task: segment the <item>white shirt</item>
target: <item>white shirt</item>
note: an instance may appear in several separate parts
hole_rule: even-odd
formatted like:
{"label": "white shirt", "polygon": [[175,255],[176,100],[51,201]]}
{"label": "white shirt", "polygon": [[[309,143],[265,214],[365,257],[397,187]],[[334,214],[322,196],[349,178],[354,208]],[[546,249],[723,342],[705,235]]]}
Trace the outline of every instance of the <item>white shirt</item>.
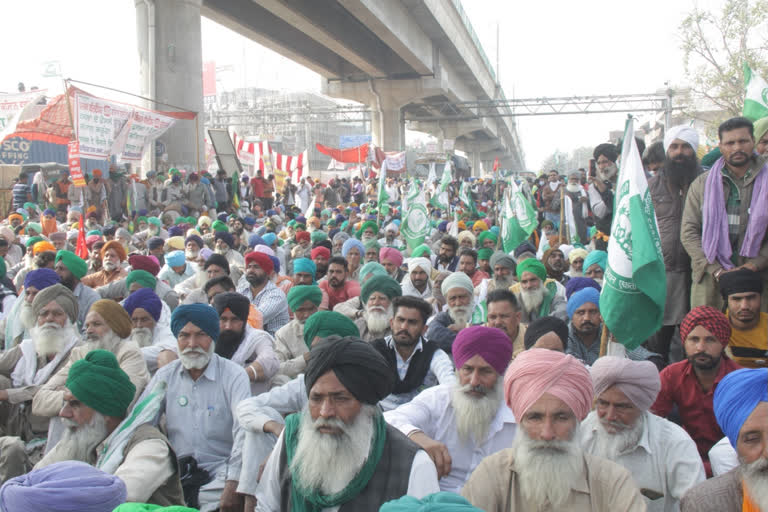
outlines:
{"label": "white shirt", "polygon": [[440,479],[440,490],[458,493],[482,459],[499,451],[510,447],[516,434],[517,425],[511,410],[502,402],[497,413],[491,422],[486,440],[478,446],[474,441],[461,442],[456,426],[454,410],[451,403],[452,383],[430,388],[422,392],[410,402],[402,405],[396,409],[384,413],[385,420],[406,435],[420,429],[427,437],[446,445],[451,457],[451,472]]}
{"label": "white shirt", "polygon": [[[642,417],[644,421],[643,433],[637,445],[621,454],[613,461],[629,470],[646,503],[648,512],[661,511],[669,512],[679,510],[681,497],[693,486],[705,480],[705,472],[695,444],[688,434],[680,426],[646,411]],[[585,453],[595,454],[597,440],[596,429],[601,428],[596,411],[592,411],[581,424],[581,443]],[[645,495],[648,489],[664,495],[653,501]]]}
{"label": "white shirt", "polygon": [[713,446],[708,453],[711,465],[713,476],[717,476],[726,473],[739,465],[738,454],[731,444],[727,437],[724,437]]}
{"label": "white shirt", "polygon": [[[279,463],[283,445],[283,433],[279,437],[275,448],[268,459],[256,493],[257,505],[254,512],[280,512],[280,495],[281,481],[279,473]],[[407,495],[419,499],[436,492],[440,491],[437,480],[437,471],[433,462],[424,450],[419,450],[414,457],[410,471]],[[324,512],[337,512],[340,506],[322,509]]]}

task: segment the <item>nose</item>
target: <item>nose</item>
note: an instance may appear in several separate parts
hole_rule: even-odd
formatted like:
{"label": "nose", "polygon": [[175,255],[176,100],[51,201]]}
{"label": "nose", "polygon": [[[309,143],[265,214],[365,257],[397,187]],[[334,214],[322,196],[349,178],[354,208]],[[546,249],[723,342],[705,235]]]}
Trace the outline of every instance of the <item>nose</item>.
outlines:
{"label": "nose", "polygon": [[61,409],[59,413],[60,417],[69,419],[72,418],[72,411],[68,403],[65,403]]}
{"label": "nose", "polygon": [[320,416],[324,418],[335,418],[335,408],[331,399],[325,399],[322,403],[320,409]]}
{"label": "nose", "polygon": [[554,426],[551,419],[547,418],[543,422],[541,429],[539,432],[539,439],[545,441],[551,441],[556,438]]}
{"label": "nose", "polygon": [[616,421],[617,417],[615,406],[609,405],[606,411],[604,418],[607,421]]}
{"label": "nose", "polygon": [[480,378],[479,373],[476,371],[471,374],[469,384],[474,387],[480,385]]}

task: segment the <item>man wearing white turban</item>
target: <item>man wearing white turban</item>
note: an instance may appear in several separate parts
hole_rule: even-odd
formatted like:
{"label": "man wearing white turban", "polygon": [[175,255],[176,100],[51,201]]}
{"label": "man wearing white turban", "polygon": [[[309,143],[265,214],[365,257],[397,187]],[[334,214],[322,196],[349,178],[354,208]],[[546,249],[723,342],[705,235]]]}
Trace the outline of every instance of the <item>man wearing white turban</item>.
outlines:
{"label": "man wearing white turban", "polygon": [[695,444],[688,434],[680,426],[647,411],[655,400],[661,386],[658,370],[653,363],[646,361],[633,361],[623,358],[608,356],[599,358],[590,369],[596,397],[595,408],[582,422],[580,432],[581,444],[585,453],[605,458],[623,466],[629,470],[646,503],[649,512],[662,512],[679,510],[679,501],[688,490],[705,479],[704,469]]}
{"label": "man wearing white turban", "polygon": [[425,300],[432,298],[431,274],[432,266],[429,259],[422,257],[408,259],[408,274],[403,277],[401,285],[403,296],[412,296],[421,298]]}

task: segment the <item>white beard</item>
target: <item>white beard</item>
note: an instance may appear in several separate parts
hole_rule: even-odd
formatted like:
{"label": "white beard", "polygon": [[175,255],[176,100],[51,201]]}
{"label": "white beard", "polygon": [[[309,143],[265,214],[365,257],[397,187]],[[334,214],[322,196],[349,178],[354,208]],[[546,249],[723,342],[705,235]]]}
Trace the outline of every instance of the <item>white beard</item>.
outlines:
{"label": "white beard", "polygon": [[602,288],[603,284],[604,278],[593,278]]}
{"label": "white beard", "polygon": [[374,309],[367,309],[365,316],[368,330],[373,333],[384,333],[389,327],[389,320],[393,314],[393,309],[391,304],[386,310],[378,307]]}
{"label": "white beard", "polygon": [[576,270],[572,268],[571,268],[569,272],[569,276],[572,278],[577,277],[584,277],[583,272],[582,270]]}
{"label": "white beard", "polygon": [[518,429],[512,447],[515,467],[520,488],[523,497],[537,506],[537,510],[546,509],[549,504],[552,510],[559,510],[569,498],[573,484],[584,472],[583,455],[578,440],[578,423],[572,433],[570,441],[538,441],[530,439],[524,429]]}
{"label": "white beard", "polygon": [[375,235],[364,235],[366,234],[362,235],[362,239],[361,240],[365,246],[366,241],[367,242],[375,239]]}
{"label": "white beard", "polygon": [[599,167],[597,170],[597,174],[600,179],[604,181],[609,181],[613,179],[616,175],[619,170],[614,162],[613,164],[604,170],[601,170]]}
{"label": "white beard", "polygon": [[521,288],[521,299],[526,312],[531,312],[537,310],[543,302],[545,293],[543,284],[536,289],[532,290],[526,290]]}
{"label": "white beard", "polygon": [[642,436],[644,424],[644,416],[641,415],[632,427],[627,427],[618,423],[613,423],[614,427],[623,428],[614,433],[607,432],[601,420],[596,431],[596,442],[594,455],[610,460],[615,461],[621,453],[631,447],[636,446]]}
{"label": "white beard", "polygon": [[566,187],[567,191],[573,193],[578,193],[581,189],[580,185],[576,183],[568,183]]}
{"label": "white beard", "polygon": [[225,247],[221,248],[220,247],[216,247],[214,250],[215,253],[222,255],[226,255],[230,250],[230,248],[229,247]]}
{"label": "white beard", "polygon": [[101,337],[93,335],[86,335],[84,347],[86,353],[94,350],[101,349],[116,353],[118,344],[123,340],[116,334],[111,329],[108,333]]}
{"label": "white beard", "polygon": [[110,261],[105,260],[102,264],[102,268],[107,271],[111,271],[115,270],[120,266]]}
{"label": "white beard", "polygon": [[131,333],[130,340],[134,341],[141,348],[151,346],[153,341],[153,330],[145,327],[139,327],[133,329]]}
{"label": "white beard", "polygon": [[195,261],[198,259],[199,255],[199,251],[195,251],[187,250],[185,252],[185,256],[186,260],[191,261]]}
{"label": "white beard", "polygon": [[71,321],[67,318],[67,323],[63,328],[54,322],[49,322],[41,326],[34,326],[30,328],[30,337],[34,342],[35,346],[35,350],[38,356],[46,356],[58,354],[76,334],[75,329]]}
{"label": "white beard", "polygon": [[[317,490],[324,495],[335,494],[344,489],[358,473],[368,458],[374,433],[373,419],[378,412],[376,406],[364,405],[350,426],[338,419],[327,419],[319,418],[313,422],[306,406],[302,414],[295,454],[290,467],[305,489]],[[319,426],[332,426],[343,430],[343,434],[335,435],[317,432]]]}
{"label": "white beard", "polygon": [[495,289],[507,289],[515,283],[511,275],[506,277],[499,277],[495,276],[492,280],[495,286]]}
{"label": "white beard", "polygon": [[497,413],[502,403],[503,393],[503,378],[499,377],[494,387],[486,392],[485,396],[478,398],[468,394],[473,387],[469,384],[462,386],[459,383],[458,370],[457,372],[456,381],[451,394],[451,403],[454,409],[457,431],[462,442],[473,441],[478,446],[485,441],[491,422]]}
{"label": "white beard", "polygon": [[768,511],[768,460],[763,457],[749,464],[742,464],[744,482],[748,491],[749,495],[755,504],[763,511]]}
{"label": "white beard", "polygon": [[60,440],[55,446],[34,468],[38,469],[58,462],[72,460],[84,462],[91,464],[95,462],[94,453],[98,445],[109,435],[105,417],[100,413],[93,411],[93,417],[89,423],[81,426],[67,418],[60,418],[66,428]]}
{"label": "white beard", "polygon": [[19,311],[19,319],[21,323],[28,332],[35,326],[37,319],[32,308],[31,304],[24,301]]}
{"label": "white beard", "polygon": [[214,344],[212,341],[207,352],[199,348],[188,348],[179,354],[179,358],[185,369],[203,369],[207,366],[214,351]]}
{"label": "white beard", "polygon": [[472,310],[470,306],[464,306],[450,307],[450,305],[448,311],[449,315],[456,325],[462,325],[466,326],[469,322],[471,318]]}
{"label": "white beard", "polygon": [[196,288],[203,288],[208,280],[207,273],[201,266],[195,276],[195,280]]}

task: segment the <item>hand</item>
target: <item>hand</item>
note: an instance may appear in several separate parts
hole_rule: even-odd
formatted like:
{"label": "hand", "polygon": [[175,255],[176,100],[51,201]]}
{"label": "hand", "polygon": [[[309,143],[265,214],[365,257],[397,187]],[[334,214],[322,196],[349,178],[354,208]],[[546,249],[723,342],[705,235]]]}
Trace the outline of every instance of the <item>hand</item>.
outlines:
{"label": "hand", "polygon": [[466,326],[465,325],[453,324],[452,324],[448,326],[448,329],[452,330],[452,331],[457,333],[462,329]]}
{"label": "hand", "polygon": [[305,362],[309,362],[308,361],[310,357],[310,353],[309,351],[305,353],[304,352],[303,357]]}
{"label": "hand", "polygon": [[580,202],[585,203],[589,200],[587,196],[581,196],[580,198]]}
{"label": "hand", "polygon": [[435,464],[438,474],[438,479],[450,473],[452,461],[447,447],[442,443],[433,440],[427,436],[422,432],[415,432],[408,437],[426,451]]}
{"label": "hand", "polygon": [[262,430],[266,433],[271,433],[279,437],[283,430],[285,425],[275,421],[271,420],[265,423]]}
{"label": "hand", "polygon": [[737,268],[742,268],[747,269],[754,272],[758,272],[759,271],[754,263],[751,263],[749,262],[744,264]]}
{"label": "hand", "polygon": [[254,510],[256,506],[257,502],[255,496],[249,495],[245,495],[244,503],[244,507],[243,510],[247,512],[250,512]]}
{"label": "hand", "polygon": [[6,390],[0,390],[0,401],[7,401],[9,398],[8,391]]}
{"label": "hand", "polygon": [[227,480],[221,496],[219,508],[220,512],[241,512],[243,508],[243,495],[239,495],[236,491],[239,481]]}

